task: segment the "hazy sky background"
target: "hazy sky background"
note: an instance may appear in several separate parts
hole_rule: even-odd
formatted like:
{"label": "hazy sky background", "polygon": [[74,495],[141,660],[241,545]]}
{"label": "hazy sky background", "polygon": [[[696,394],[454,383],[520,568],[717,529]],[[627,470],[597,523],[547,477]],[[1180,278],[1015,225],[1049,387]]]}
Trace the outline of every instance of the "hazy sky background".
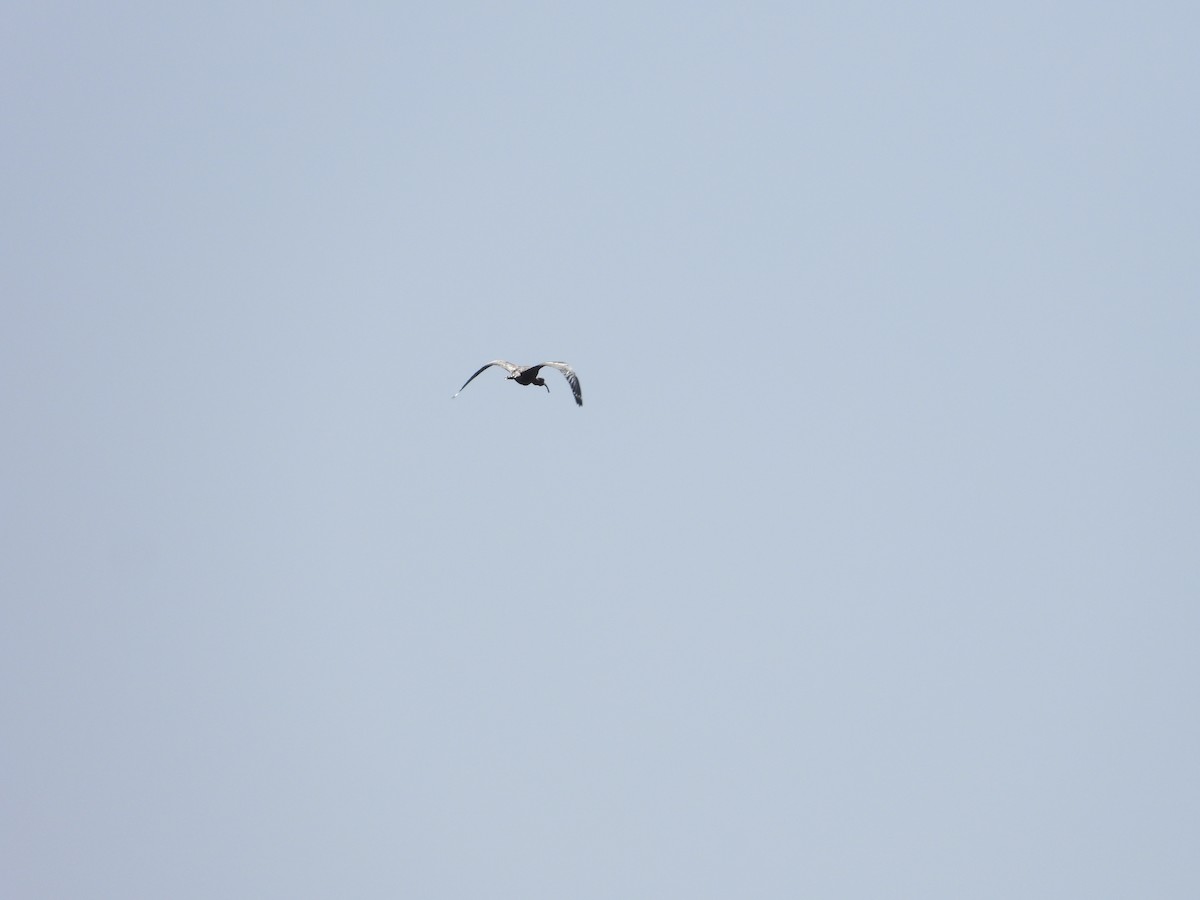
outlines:
{"label": "hazy sky background", "polygon": [[[1200,895],[1200,406],[1200,14],[1193,3],[284,4],[14,3],[0,15],[0,600],[0,894],[7,898],[934,898],[1195,897]],[[553,371],[550,395],[489,372],[449,399],[476,367],[493,358],[570,361],[583,381],[583,409]]]}

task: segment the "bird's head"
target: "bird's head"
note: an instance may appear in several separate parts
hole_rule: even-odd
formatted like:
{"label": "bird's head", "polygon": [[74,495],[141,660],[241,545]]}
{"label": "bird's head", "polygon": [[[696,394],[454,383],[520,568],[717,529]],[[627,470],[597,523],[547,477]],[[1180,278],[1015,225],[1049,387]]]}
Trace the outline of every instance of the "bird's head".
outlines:
{"label": "bird's head", "polygon": [[549,388],[545,381],[545,379],[539,376],[532,378],[532,384],[537,386],[541,386],[546,388],[547,392],[549,392]]}

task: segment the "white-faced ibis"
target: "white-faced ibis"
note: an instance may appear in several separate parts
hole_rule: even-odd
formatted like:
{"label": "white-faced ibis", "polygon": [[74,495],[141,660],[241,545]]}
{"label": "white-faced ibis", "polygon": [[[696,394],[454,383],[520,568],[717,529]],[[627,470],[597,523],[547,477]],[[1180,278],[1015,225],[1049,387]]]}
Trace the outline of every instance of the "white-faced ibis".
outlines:
{"label": "white-faced ibis", "polygon": [[541,369],[548,366],[560,370],[570,385],[577,405],[583,406],[580,382],[573,369],[564,362],[549,362],[528,366],[519,366],[504,360],[494,360],[484,365],[469,378],[454,396],[455,398],[476,377],[491,366],[501,366],[509,372],[507,379],[522,385],[544,386],[549,393],[549,387],[538,374]]}

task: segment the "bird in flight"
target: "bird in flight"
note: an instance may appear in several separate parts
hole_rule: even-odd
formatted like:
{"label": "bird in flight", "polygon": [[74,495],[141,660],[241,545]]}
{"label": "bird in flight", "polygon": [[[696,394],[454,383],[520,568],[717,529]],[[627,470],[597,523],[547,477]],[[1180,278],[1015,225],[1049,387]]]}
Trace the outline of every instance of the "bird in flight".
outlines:
{"label": "bird in flight", "polygon": [[484,365],[469,378],[454,396],[458,396],[472,380],[491,366],[501,366],[509,372],[507,379],[512,380],[521,385],[532,385],[545,387],[549,393],[549,387],[538,374],[541,369],[548,366],[561,371],[571,387],[577,406],[583,405],[580,383],[573,369],[564,362],[549,362],[528,366],[519,366],[504,360],[494,360]]}

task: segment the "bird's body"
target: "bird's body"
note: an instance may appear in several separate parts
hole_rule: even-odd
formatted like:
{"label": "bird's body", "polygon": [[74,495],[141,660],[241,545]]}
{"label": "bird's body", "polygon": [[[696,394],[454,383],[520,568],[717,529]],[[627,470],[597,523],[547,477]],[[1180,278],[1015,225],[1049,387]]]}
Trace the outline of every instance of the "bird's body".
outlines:
{"label": "bird's body", "polygon": [[454,396],[455,398],[476,377],[491,366],[500,366],[509,372],[508,379],[522,385],[544,386],[549,393],[549,387],[538,373],[543,368],[549,366],[561,371],[571,387],[577,406],[583,406],[579,380],[572,368],[564,362],[549,362],[528,366],[519,366],[504,360],[493,360],[480,368],[469,378]]}

